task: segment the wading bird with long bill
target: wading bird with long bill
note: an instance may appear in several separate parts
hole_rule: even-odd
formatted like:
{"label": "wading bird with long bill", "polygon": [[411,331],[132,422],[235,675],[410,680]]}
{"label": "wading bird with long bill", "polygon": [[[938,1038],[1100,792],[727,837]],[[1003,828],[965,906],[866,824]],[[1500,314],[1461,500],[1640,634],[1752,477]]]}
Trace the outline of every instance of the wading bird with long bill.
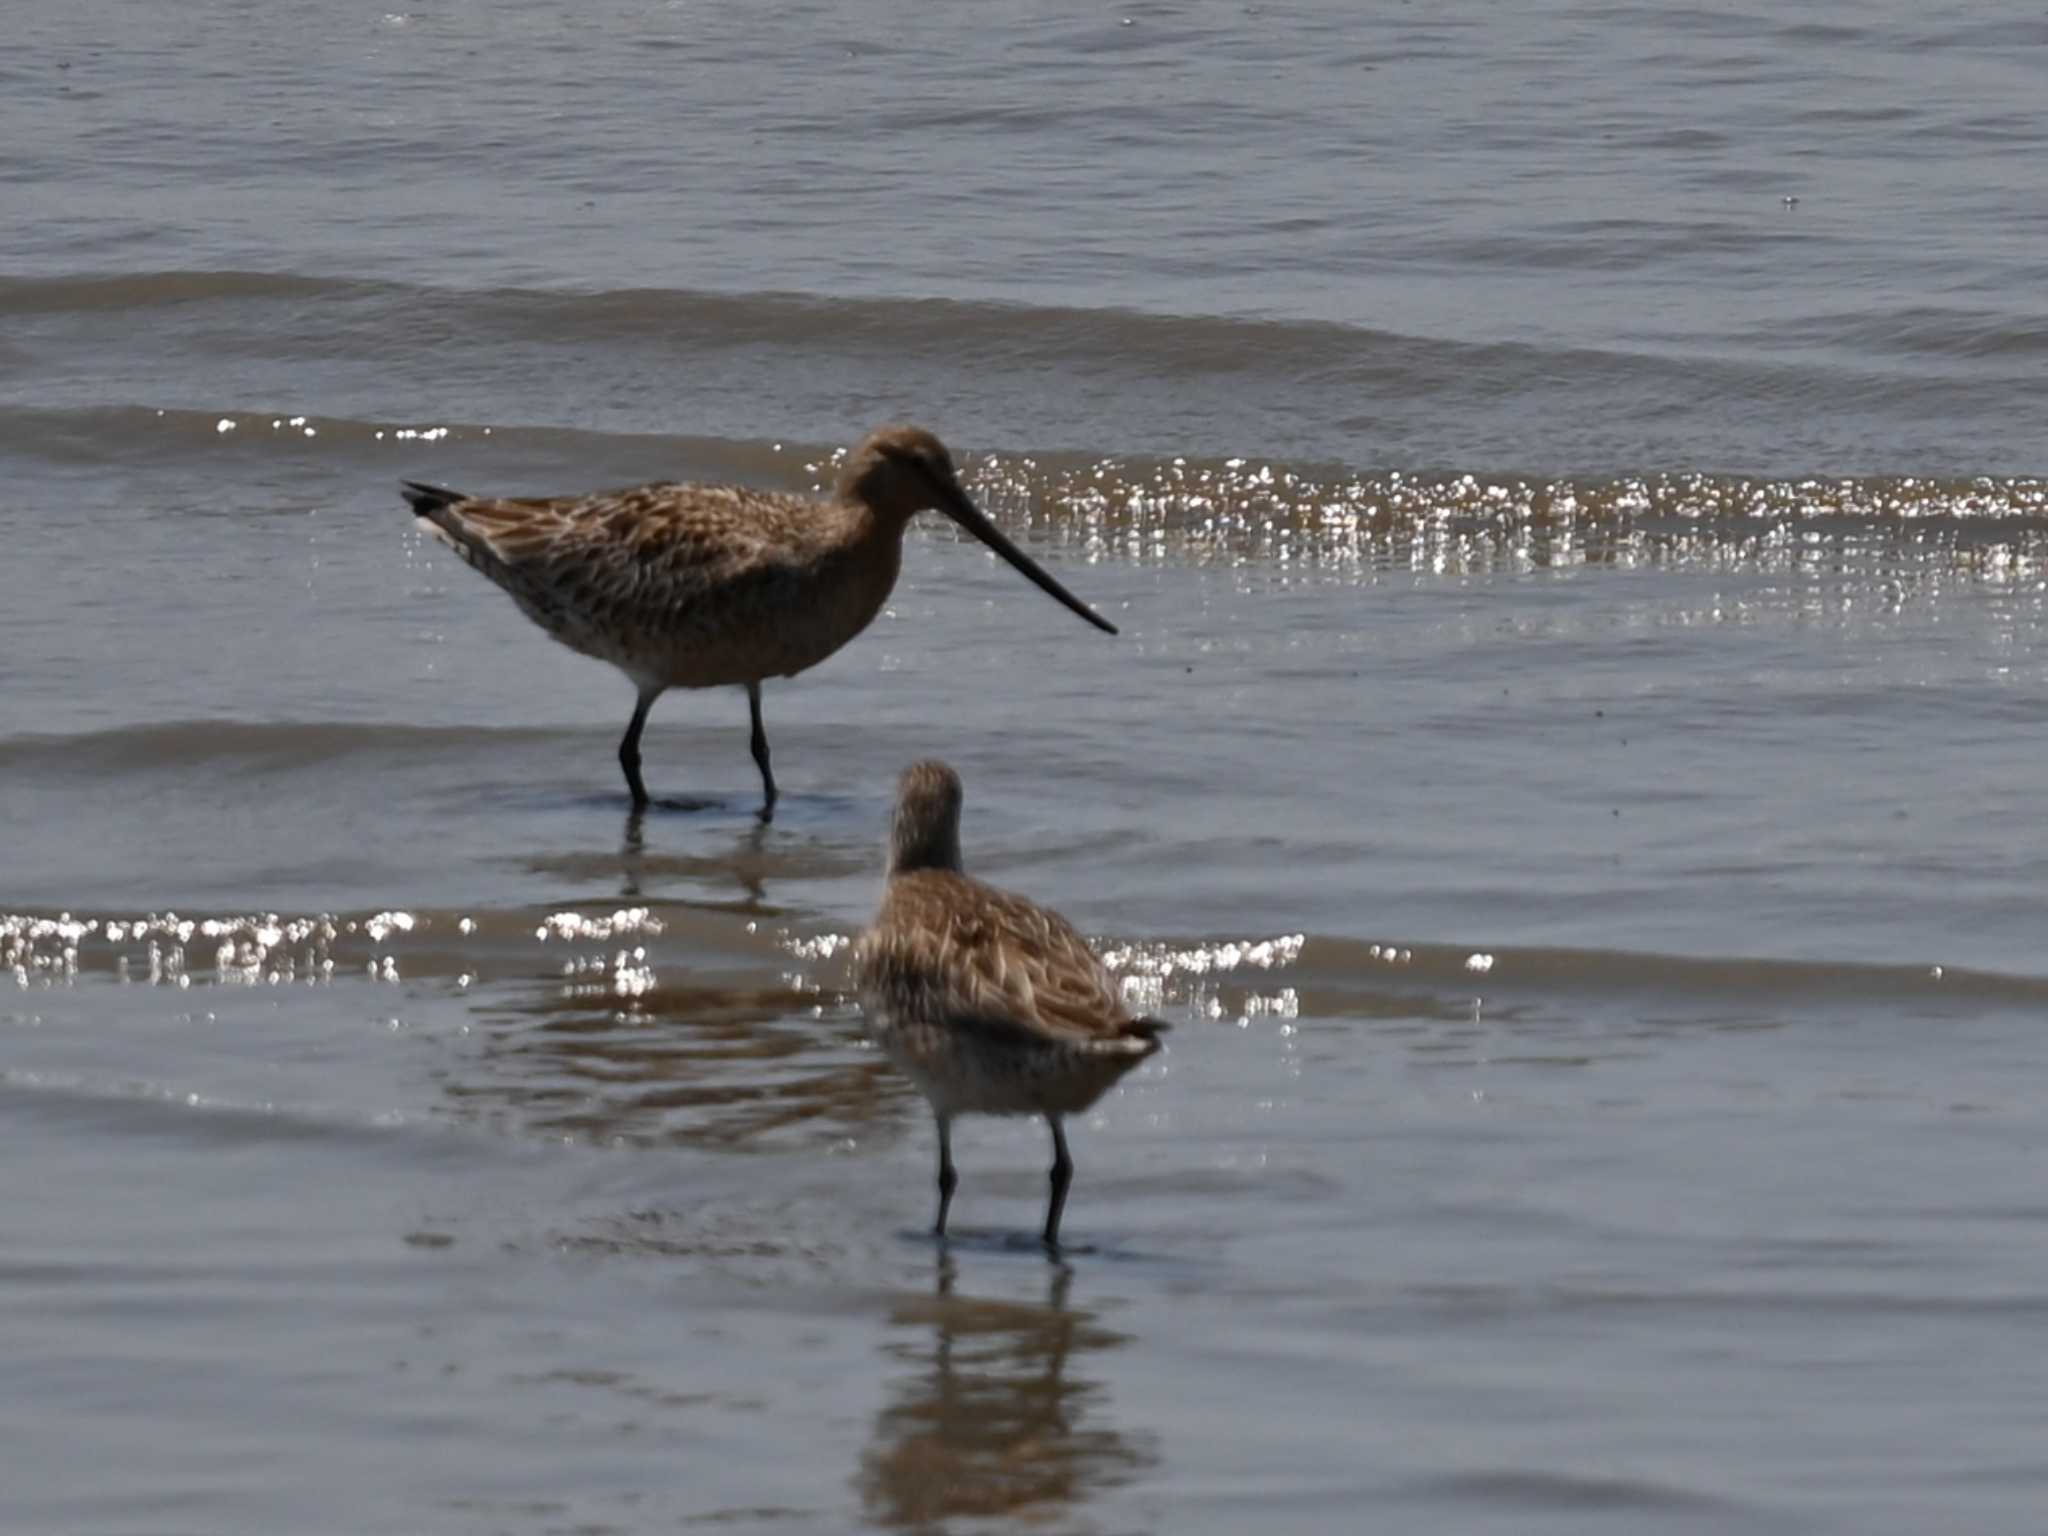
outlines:
{"label": "wading bird with long bill", "polygon": [[404,481],[404,497],[427,530],[506,591],[524,613],[557,641],[622,670],[638,690],[636,705],[618,754],[636,811],[648,805],[638,746],[649,710],[669,688],[745,687],[751,708],[751,749],[765,792],[761,818],[770,819],[778,796],[761,711],[761,683],[815,667],[865,629],[886,601],[898,576],[904,530],[916,513],[938,509],[1083,619],[1113,635],[1117,629],[1035,563],[979,510],[961,487],[948,449],[928,430],[898,424],[873,431],[848,457],[828,498],[820,499],[734,486],[662,483],[588,495],[547,498],[482,498],[423,483]]}

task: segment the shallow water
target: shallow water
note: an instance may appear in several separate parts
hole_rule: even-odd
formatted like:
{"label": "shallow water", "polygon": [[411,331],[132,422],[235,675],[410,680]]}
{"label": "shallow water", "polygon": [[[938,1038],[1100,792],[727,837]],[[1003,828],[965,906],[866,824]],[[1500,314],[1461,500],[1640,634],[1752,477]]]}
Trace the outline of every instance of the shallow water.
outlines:
{"label": "shallow water", "polygon": [[[0,109],[0,663],[0,1125],[10,1243],[0,1263],[0,1523],[14,1531],[1103,1530],[1325,1530],[1359,1520],[1450,1530],[2014,1530],[2039,1523],[2040,1097],[2048,520],[2038,385],[2048,340],[2032,65],[2048,29],[1951,7],[1739,13],[1555,4],[1517,15],[1230,4],[948,17],[877,5],[746,14],[624,2],[594,7],[75,6],[18,17]],[[411,531],[398,476],[522,492],[690,476],[810,487],[848,440],[895,415],[941,430],[985,506],[1124,634],[1095,634],[939,525],[914,527],[891,606],[860,641],[765,699],[784,800],[764,830],[739,693],[665,697],[645,744],[655,811],[630,818],[613,756],[630,688],[538,635],[496,592]],[[963,772],[970,866],[1068,912],[1173,1031],[1169,1049],[1078,1125],[1064,1265],[1033,1250],[1049,1148],[1037,1124],[963,1123],[957,1242],[930,1243],[931,1128],[846,996],[844,942],[872,909],[892,777],[927,752]]]}

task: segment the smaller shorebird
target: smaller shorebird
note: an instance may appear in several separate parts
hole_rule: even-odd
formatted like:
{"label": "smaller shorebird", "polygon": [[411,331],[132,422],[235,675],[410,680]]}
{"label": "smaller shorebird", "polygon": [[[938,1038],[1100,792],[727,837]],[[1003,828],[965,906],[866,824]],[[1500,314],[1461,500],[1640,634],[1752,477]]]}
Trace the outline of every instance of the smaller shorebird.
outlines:
{"label": "smaller shorebird", "polygon": [[963,788],[957,773],[939,760],[914,763],[901,776],[891,830],[887,885],[876,921],[855,945],[855,973],[862,1004],[882,1047],[925,1095],[935,1114],[939,1150],[937,1235],[943,1236],[957,1177],[951,1154],[951,1121],[962,1113],[1044,1115],[1051,1128],[1055,1153],[1043,1242],[1054,1249],[1072,1171],[1062,1117],[1086,1110],[1123,1075],[1159,1049],[1166,1022],[1136,1015],[1123,1004],[1117,984],[1081,935],[1057,913],[965,875],[958,840]]}
{"label": "smaller shorebird", "polygon": [[418,482],[403,482],[405,498],[425,528],[507,592],[524,613],[557,641],[622,670],[637,688],[637,704],[618,753],[636,811],[650,803],[640,772],[639,740],[653,702],[669,688],[745,687],[751,712],[751,750],[763,782],[762,820],[771,818],[777,794],[761,712],[761,683],[771,677],[792,676],[825,660],[863,630],[885,603],[898,576],[904,530],[918,512],[937,508],[1082,618],[1113,635],[1117,629],[1045,572],[978,510],[960,485],[949,453],[934,435],[914,426],[889,426],[871,433],[846,460],[831,496],[821,500],[748,488],[665,482],[582,496],[492,500]]}

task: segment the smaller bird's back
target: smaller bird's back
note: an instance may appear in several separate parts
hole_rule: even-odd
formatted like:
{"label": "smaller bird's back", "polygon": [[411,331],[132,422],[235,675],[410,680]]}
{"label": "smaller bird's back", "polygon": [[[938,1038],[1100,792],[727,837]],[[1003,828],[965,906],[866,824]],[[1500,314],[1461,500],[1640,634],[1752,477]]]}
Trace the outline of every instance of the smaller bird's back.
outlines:
{"label": "smaller bird's back", "polygon": [[921,870],[893,875],[876,921],[855,947],[856,978],[862,1002],[880,1043],[942,1113],[1059,1114],[1082,1112],[1130,1070],[1159,1049],[1164,1022],[1136,1015],[1123,1002],[1116,983],[1082,936],[1057,913],[953,871]]}
{"label": "smaller bird's back", "polygon": [[859,941],[854,959],[863,994],[890,1019],[1008,1035],[1038,1047],[1142,1056],[1154,1048],[1163,1024],[1135,1016],[1123,1003],[1116,983],[1081,934],[1058,913],[965,874],[958,835],[965,792],[957,772],[936,758],[912,763],[901,775],[890,831],[887,885],[875,922]]}
{"label": "smaller bird's back", "polygon": [[892,876],[875,923],[856,948],[856,966],[862,993],[893,1018],[1011,1039],[1019,1047],[1141,1059],[1156,1049],[1164,1023],[1137,1015],[1124,1004],[1116,982],[1082,935],[1058,913],[954,871],[925,869]]}

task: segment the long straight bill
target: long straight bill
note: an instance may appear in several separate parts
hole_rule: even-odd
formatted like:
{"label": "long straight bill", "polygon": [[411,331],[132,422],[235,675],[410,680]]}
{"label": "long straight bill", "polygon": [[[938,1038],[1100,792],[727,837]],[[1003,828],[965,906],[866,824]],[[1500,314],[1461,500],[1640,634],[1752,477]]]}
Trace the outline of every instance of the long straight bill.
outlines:
{"label": "long straight bill", "polygon": [[1010,540],[961,492],[948,487],[940,508],[962,527],[984,543],[1033,583],[1090,623],[1110,634],[1118,633],[1117,627],[1071,593]]}

